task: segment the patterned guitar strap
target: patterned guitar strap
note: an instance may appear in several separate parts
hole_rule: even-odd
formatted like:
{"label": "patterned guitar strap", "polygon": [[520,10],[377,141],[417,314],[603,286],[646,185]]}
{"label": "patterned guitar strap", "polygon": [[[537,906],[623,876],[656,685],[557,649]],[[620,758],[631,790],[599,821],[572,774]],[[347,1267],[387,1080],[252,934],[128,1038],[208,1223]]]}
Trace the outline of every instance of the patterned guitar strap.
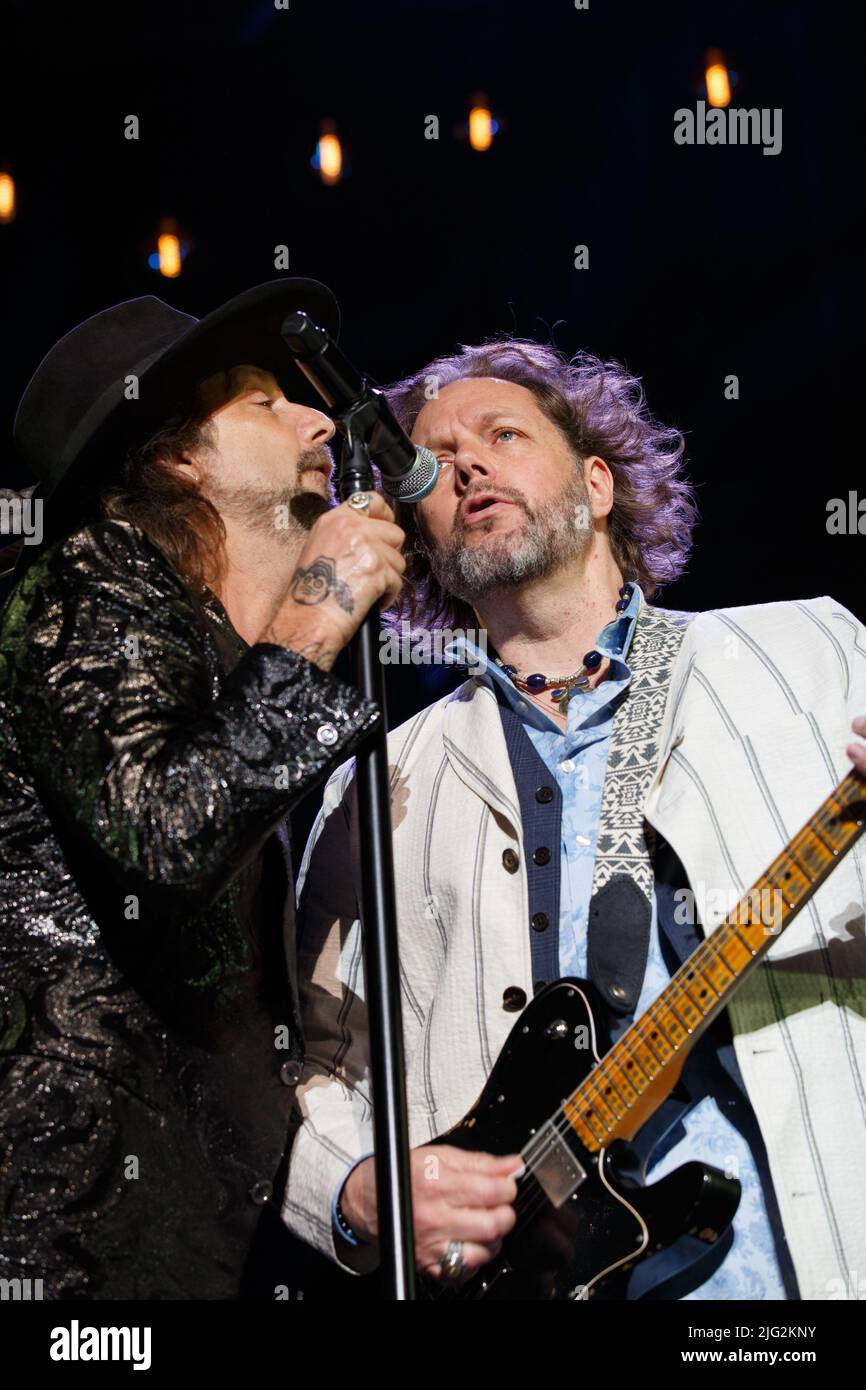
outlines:
{"label": "patterned guitar strap", "polygon": [[642,600],[627,657],[632,673],[630,684],[614,715],[607,768],[604,780],[588,922],[587,963],[589,975],[611,1009],[621,1016],[633,1014],[640,995],[647,963],[652,916],[654,831],[643,819],[643,807],[660,759],[660,734],[671,685],[671,674],[687,627],[695,614],[658,608]]}

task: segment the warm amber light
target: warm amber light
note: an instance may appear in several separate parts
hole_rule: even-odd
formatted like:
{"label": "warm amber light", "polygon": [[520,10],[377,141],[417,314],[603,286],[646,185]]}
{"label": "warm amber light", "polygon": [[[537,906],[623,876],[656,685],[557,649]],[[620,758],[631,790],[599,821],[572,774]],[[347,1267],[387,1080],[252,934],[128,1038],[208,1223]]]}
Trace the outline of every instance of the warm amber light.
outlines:
{"label": "warm amber light", "polygon": [[322,181],[327,184],[334,184],[338,182],[341,176],[343,160],[341,144],[337,136],[331,133],[326,133],[321,136],[318,147],[319,169]]}
{"label": "warm amber light", "polygon": [[16,193],[14,180],[10,174],[3,172],[0,176],[0,222],[9,223],[14,219],[16,210]]}
{"label": "warm amber light", "polygon": [[722,62],[716,62],[707,67],[706,74],[707,99],[711,107],[725,107],[730,103],[731,93],[729,77],[727,67]]}
{"label": "warm amber light", "polygon": [[472,148],[483,152],[490,148],[493,136],[491,111],[485,107],[477,106],[470,111],[469,122],[469,138]]}
{"label": "warm amber light", "polygon": [[181,272],[181,254],[179,238],[175,235],[167,233],[159,234],[158,241],[159,270],[161,274],[167,277],[172,278],[179,276]]}

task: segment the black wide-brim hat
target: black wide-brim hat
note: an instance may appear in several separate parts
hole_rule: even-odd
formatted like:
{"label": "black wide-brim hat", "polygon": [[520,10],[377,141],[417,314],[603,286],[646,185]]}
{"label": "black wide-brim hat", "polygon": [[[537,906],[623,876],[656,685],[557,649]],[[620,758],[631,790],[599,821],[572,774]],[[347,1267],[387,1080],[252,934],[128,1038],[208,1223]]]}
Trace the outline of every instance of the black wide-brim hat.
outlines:
{"label": "black wide-brim hat", "polygon": [[166,422],[204,379],[222,370],[248,363],[272,373],[288,400],[321,408],[321,401],[280,336],[281,324],[291,311],[302,310],[336,339],[339,331],[339,309],[333,293],[319,281],[294,277],[274,280],[245,291],[199,321],[152,296],[138,297],[101,311],[67,333],[44,357],[24,392],[15,417],[13,434],[16,451],[39,480],[31,498],[44,500],[42,544],[21,546],[15,577],[45,548],[94,516],[99,488],[121,476],[126,450],[144,442]]}

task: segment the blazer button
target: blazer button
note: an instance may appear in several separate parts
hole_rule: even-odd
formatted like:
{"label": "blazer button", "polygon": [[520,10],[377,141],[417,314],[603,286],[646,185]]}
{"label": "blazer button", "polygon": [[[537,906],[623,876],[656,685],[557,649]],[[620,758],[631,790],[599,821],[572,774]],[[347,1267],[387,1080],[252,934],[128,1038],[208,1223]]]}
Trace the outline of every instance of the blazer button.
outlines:
{"label": "blazer button", "polygon": [[553,789],[549,786],[541,786],[536,790],[535,795],[537,802],[544,804],[551,802],[554,794]]}
{"label": "blazer button", "polygon": [[540,932],[546,930],[549,925],[549,918],[547,913],[543,912],[536,912],[531,919],[531,925],[533,930]]}
{"label": "blazer button", "polygon": [[279,1070],[279,1076],[282,1083],[287,1086],[294,1086],[300,1081],[302,1073],[302,1067],[296,1060],[290,1060],[283,1063]]}
{"label": "blazer button", "polygon": [[519,866],[519,857],[516,851],[511,848],[508,848],[503,851],[502,858],[502,863],[505,869],[510,873],[516,872]]}
{"label": "blazer button", "polygon": [[270,1182],[262,1180],[255,1183],[249,1191],[249,1195],[252,1202],[258,1206],[262,1206],[266,1204],[272,1195],[273,1191],[272,1185]]}
{"label": "blazer button", "polygon": [[545,865],[549,863],[551,857],[549,848],[545,846],[540,846],[533,851],[533,862],[537,865]]}
{"label": "blazer button", "polygon": [[319,726],[316,735],[317,740],[323,745],[330,746],[334,744],[338,741],[339,735],[335,726],[331,722],[327,722]]}
{"label": "blazer button", "polygon": [[526,1006],[527,1000],[527,996],[524,990],[519,987],[508,987],[503,994],[502,1006],[505,1011],[510,1012],[517,1012],[521,1010]]}

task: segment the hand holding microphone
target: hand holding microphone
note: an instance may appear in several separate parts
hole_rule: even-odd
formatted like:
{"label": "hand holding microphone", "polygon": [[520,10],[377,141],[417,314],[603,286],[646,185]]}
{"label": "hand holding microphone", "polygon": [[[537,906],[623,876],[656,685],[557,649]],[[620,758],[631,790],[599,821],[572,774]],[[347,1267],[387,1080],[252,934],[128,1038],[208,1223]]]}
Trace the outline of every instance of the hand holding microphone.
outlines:
{"label": "hand holding microphone", "polygon": [[329,669],[339,651],[352,639],[375,601],[381,610],[393,604],[399,595],[407,562],[401,552],[406,533],[394,523],[394,513],[386,501],[376,493],[368,493],[369,505],[365,510],[347,502],[324,513],[315,521],[275,617],[258,639],[294,649],[324,669]]}

